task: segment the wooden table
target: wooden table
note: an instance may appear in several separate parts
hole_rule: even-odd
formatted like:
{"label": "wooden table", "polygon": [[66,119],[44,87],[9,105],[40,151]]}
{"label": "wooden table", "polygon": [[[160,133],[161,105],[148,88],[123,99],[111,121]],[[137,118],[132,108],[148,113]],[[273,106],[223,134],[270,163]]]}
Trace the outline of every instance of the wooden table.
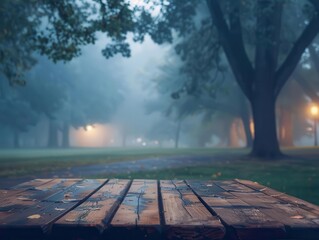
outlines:
{"label": "wooden table", "polygon": [[120,239],[232,239],[258,240],[265,239],[319,239],[319,207],[307,202],[246,180],[214,181],[143,180],[95,179],[36,179],[8,189],[0,189],[0,239]]}

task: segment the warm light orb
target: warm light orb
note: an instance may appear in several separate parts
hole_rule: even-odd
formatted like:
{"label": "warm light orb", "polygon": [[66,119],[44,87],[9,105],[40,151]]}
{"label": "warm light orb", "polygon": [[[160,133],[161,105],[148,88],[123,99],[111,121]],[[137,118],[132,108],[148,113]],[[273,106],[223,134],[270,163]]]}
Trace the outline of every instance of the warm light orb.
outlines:
{"label": "warm light orb", "polygon": [[319,114],[319,110],[317,106],[316,107],[315,105],[311,107],[310,110],[310,111],[313,116],[317,116]]}
{"label": "warm light orb", "polygon": [[86,128],[87,131],[89,131],[93,130],[93,127],[90,125],[89,124]]}

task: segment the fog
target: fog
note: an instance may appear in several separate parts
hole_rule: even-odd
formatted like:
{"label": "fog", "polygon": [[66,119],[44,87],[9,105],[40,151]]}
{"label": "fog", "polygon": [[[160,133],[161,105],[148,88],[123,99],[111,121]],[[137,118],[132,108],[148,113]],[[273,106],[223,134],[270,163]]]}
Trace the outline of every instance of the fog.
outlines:
{"label": "fog", "polygon": [[[177,125],[176,121],[165,113],[166,109],[156,109],[150,112],[146,110],[147,103],[154,101],[168,101],[167,106],[177,101],[169,95],[178,89],[168,89],[164,98],[157,90],[155,81],[160,78],[165,64],[175,64],[177,73],[179,69],[177,55],[173,60],[174,50],[172,44],[157,45],[148,36],[143,43],[136,43],[130,40],[132,55],[129,59],[118,55],[106,60],[101,53],[107,39],[101,35],[95,45],[83,47],[81,56],[69,62],[63,63],[54,63],[45,57],[37,56],[37,65],[27,73],[26,86],[9,86],[5,79],[1,77],[2,85],[6,96],[15,98],[19,101],[29,101],[27,108],[36,108],[26,113],[36,115],[24,122],[20,120],[25,117],[23,111],[19,112],[17,107],[15,115],[7,123],[1,125],[2,137],[0,141],[2,148],[72,147],[175,147]],[[198,146],[198,142],[195,138],[199,136],[202,112],[193,116],[187,116],[181,127],[181,134],[179,138],[179,147],[191,147]],[[211,134],[201,146],[227,146],[224,140]],[[69,121],[69,143],[63,143],[64,125],[65,121]],[[244,146],[244,140],[240,139],[234,146]]]}
{"label": "fog", "polygon": [[[143,35],[143,41],[139,42],[132,40],[136,37],[131,33],[126,34],[131,51],[131,57],[124,57],[119,54],[114,54],[108,59],[101,53],[107,44],[112,43],[112,39],[99,32],[95,44],[81,44],[81,54],[70,59],[53,61],[46,56],[51,54],[44,51],[40,54],[34,51],[30,54],[37,60],[36,64],[20,74],[18,66],[15,75],[24,79],[15,80],[19,84],[10,84],[4,70],[1,75],[0,143],[0,148],[42,148],[95,147],[167,147],[171,148],[202,147],[239,147],[252,146],[246,135],[254,136],[254,123],[252,111],[248,101],[236,81],[226,56],[218,49],[207,56],[197,52],[196,45],[186,50],[191,41],[205,41],[205,35],[201,27],[205,29],[207,23],[200,21],[209,16],[207,9],[200,6],[192,19],[199,30],[191,36],[184,36],[173,30],[172,41],[156,40],[152,33]],[[308,109],[311,99],[296,82],[293,75],[283,89],[277,101],[276,109],[277,135],[282,146],[297,146],[312,145],[314,136],[314,120],[309,114]],[[299,65],[302,74],[315,75],[313,62],[309,61],[310,55],[306,50]],[[152,16],[161,12],[156,8]],[[145,6],[138,3],[134,2],[135,6]],[[205,69],[206,63],[211,69]],[[216,53],[221,56],[215,59]],[[206,47],[202,45],[201,52]]]}

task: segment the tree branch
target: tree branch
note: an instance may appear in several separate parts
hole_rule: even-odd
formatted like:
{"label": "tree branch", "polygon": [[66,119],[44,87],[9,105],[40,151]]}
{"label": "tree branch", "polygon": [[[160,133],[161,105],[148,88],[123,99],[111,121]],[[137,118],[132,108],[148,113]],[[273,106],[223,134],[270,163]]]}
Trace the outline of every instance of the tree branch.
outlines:
{"label": "tree branch", "polygon": [[219,0],[206,0],[207,4],[211,14],[213,22],[217,29],[219,34],[221,44],[223,48],[233,72],[238,83],[244,93],[249,100],[253,99],[252,98],[252,80],[254,73],[253,69],[245,50],[243,43],[239,15],[233,19],[237,23],[233,22],[232,25],[232,31],[230,31],[222,12],[220,5]]}
{"label": "tree branch", "polygon": [[300,72],[302,70],[298,69],[294,72],[294,78],[301,88],[306,95],[313,101],[319,103],[319,97],[314,89],[304,77]]}
{"label": "tree branch", "polygon": [[278,96],[282,88],[289,78],[293,72],[299,62],[301,57],[305,50],[311,43],[318,33],[319,31],[319,23],[318,25],[319,19],[318,14],[316,14],[311,21],[304,30],[303,32],[296,42],[285,60],[277,71],[276,73],[275,96]]}

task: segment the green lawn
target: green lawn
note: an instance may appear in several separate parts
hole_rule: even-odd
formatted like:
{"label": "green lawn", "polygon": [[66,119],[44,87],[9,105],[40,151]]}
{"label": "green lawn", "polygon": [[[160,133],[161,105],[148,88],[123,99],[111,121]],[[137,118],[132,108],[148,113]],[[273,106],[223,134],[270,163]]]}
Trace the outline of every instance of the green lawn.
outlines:
{"label": "green lawn", "polygon": [[194,167],[187,167],[174,169],[138,172],[134,173],[118,174],[111,176],[95,175],[94,177],[136,178],[165,179],[215,179],[219,180],[236,178],[256,181],[266,186],[269,186],[280,191],[288,193],[319,205],[319,161],[309,161],[305,162],[296,160],[293,161],[285,160],[278,162],[272,162],[268,163],[243,160],[233,160],[231,161],[217,161],[214,165]]}
{"label": "green lawn", "polygon": [[[83,166],[95,164],[105,164],[114,162],[134,160],[140,159],[161,157],[170,156],[178,156],[223,154],[226,149],[201,149],[197,148],[179,149],[142,148],[108,148],[104,149],[100,148],[75,148],[71,149],[32,149],[4,150],[0,150],[0,178],[17,177],[23,177],[27,175],[35,175],[39,173],[47,172],[62,169],[70,168],[74,166]],[[241,149],[233,149],[228,155],[240,154],[242,155],[247,153],[247,150]]]}
{"label": "green lawn", "polygon": [[258,161],[245,158],[248,151],[243,149],[205,149],[124,149],[81,149],[59,150],[40,150],[0,151],[0,177],[22,177],[31,173],[35,175],[39,172],[43,172],[61,168],[100,163],[108,163],[112,162],[155,157],[190,155],[209,155],[220,156],[222,160],[218,160],[212,164],[207,166],[185,167],[174,169],[170,169],[111,175],[95,175],[91,177],[99,177],[108,178],[112,177],[125,178],[143,178],[166,179],[230,179],[237,178],[253,180],[262,184],[304,199],[314,203],[319,204],[319,149],[315,148],[293,148],[289,149],[284,149],[286,153],[294,157],[275,161]]}

